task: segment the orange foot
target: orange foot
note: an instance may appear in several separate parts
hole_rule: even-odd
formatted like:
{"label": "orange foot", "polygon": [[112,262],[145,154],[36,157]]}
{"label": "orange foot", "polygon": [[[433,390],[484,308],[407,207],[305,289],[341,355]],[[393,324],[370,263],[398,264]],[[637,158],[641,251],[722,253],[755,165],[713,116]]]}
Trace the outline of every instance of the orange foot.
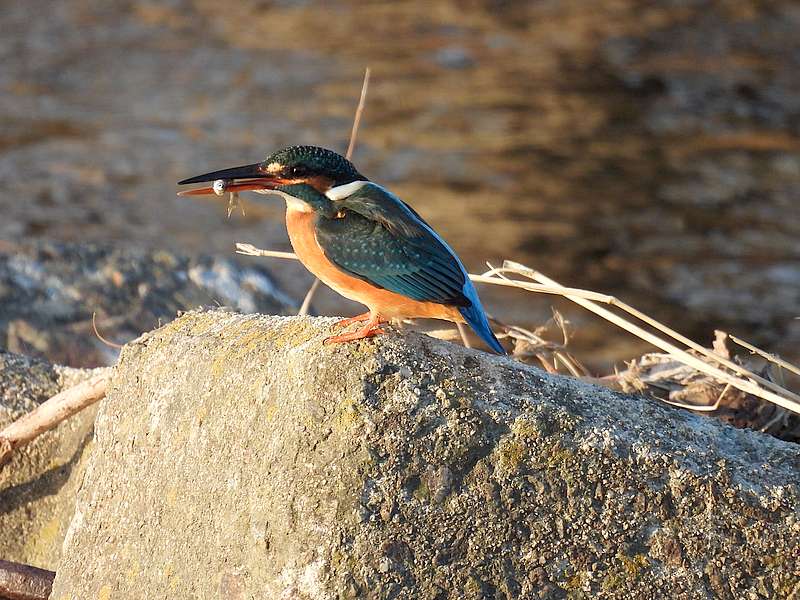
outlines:
{"label": "orange foot", "polygon": [[[347,342],[367,338],[386,333],[380,326],[382,320],[380,315],[367,313],[368,321],[361,329],[356,331],[326,338],[323,342],[325,344],[330,344]],[[361,321],[365,320],[362,314],[357,317],[353,317],[351,322]],[[339,322],[334,326],[341,326],[343,322]],[[350,321],[348,318],[344,321]]]}
{"label": "orange foot", "polygon": [[364,313],[350,318],[346,318],[339,321],[332,326],[335,329],[343,328],[352,324],[369,320],[371,316],[369,312]]}

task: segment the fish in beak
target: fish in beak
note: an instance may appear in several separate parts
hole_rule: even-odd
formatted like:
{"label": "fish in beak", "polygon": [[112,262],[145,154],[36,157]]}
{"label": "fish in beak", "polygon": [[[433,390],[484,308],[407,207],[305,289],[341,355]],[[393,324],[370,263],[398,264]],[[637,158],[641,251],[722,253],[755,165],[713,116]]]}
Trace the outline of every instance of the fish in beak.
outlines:
{"label": "fish in beak", "polygon": [[202,187],[178,192],[178,196],[221,195],[228,192],[235,193],[243,191],[252,191],[269,190],[289,181],[269,173],[262,162],[253,164],[220,170],[185,179],[179,182],[178,185],[184,185],[196,183],[214,182],[212,186]]}

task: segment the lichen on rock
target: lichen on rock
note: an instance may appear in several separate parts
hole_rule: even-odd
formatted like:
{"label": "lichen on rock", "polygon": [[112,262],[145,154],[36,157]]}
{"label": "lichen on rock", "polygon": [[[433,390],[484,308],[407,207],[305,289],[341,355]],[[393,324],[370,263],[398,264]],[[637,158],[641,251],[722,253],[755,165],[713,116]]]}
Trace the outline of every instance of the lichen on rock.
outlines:
{"label": "lichen on rock", "polygon": [[153,597],[308,598],[521,598],[742,597],[763,591],[775,596],[799,586],[797,558],[800,448],[754,432],[737,430],[636,397],[623,395],[416,334],[392,334],[351,344],[324,346],[333,320],[234,314],[217,310],[189,313],[126,347],[96,425],[96,440],[56,578],[53,598],[94,597],[107,588],[115,598],[138,597],[144,588]]}

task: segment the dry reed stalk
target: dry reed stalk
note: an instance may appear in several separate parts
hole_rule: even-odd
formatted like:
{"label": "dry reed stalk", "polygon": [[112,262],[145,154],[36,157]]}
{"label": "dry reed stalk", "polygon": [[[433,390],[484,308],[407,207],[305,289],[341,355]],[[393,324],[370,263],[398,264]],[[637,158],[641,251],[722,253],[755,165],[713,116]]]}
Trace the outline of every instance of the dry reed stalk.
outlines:
{"label": "dry reed stalk", "polygon": [[[662,332],[711,360],[725,366],[743,377],[751,379],[778,394],[784,394],[800,406],[800,396],[775,383],[756,374],[731,360],[727,357],[706,348],[679,333],[642,312],[612,296],[606,296],[606,300],[600,299],[598,301],[618,308]],[[504,268],[492,271],[515,273],[545,284],[554,286],[558,289],[559,284],[541,273],[513,261],[504,261]],[[569,299],[572,294],[566,292],[567,288],[561,288],[565,291],[563,295]],[[582,303],[572,300],[593,312],[598,313]],[[621,327],[627,329],[618,323],[614,323]],[[628,329],[631,333],[638,334]],[[667,350],[663,347],[659,346],[663,350]]]}
{"label": "dry reed stalk", "polygon": [[800,368],[784,360],[777,356],[767,352],[735,336],[728,334],[725,335],[735,343],[760,356],[768,361],[773,363],[795,374],[800,375]]}
{"label": "dry reed stalk", "polygon": [[[800,396],[772,382],[757,375],[724,357],[709,350],[692,341],[652,318],[612,297],[609,304],[622,309],[657,329],[680,341],[712,361],[722,364],[741,375],[735,376],[701,359],[645,330],[631,322],[585,298],[573,295],[565,291],[562,295],[566,298],[604,318],[610,322],[661,349],[688,366],[731,385],[735,388],[772,403],[792,412],[800,414]],[[515,272],[543,284],[557,287],[561,286],[557,282],[532,269],[511,261],[504,261],[504,272]]]}

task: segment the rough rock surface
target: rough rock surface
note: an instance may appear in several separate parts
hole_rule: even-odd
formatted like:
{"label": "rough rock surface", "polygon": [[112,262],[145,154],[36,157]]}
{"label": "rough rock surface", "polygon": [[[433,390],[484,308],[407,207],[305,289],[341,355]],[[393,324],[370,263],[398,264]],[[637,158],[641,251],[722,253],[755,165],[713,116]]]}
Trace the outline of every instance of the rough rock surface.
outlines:
{"label": "rough rock surface", "polygon": [[6,253],[0,244],[0,348],[74,367],[92,367],[115,364],[118,351],[97,338],[92,327],[92,314],[96,312],[96,326],[103,336],[113,341],[124,342],[173,319],[177,311],[218,303],[245,312],[296,312],[292,301],[276,287],[268,271],[261,264],[245,267],[229,259],[201,256],[190,258],[166,251],[149,251],[98,245],[41,242],[34,244],[11,245]]}
{"label": "rough rock surface", "polygon": [[788,597],[798,592],[800,448],[757,433],[735,429],[638,398],[621,395],[416,334],[387,336],[348,345],[323,346],[332,320],[235,314],[216,311],[187,314],[124,349],[115,381],[96,421],[96,439],[58,569],[52,598],[333,598],[719,598]]}
{"label": "rough rock surface", "polygon": [[[54,570],[58,561],[65,533],[72,517],[76,493],[82,479],[82,475],[91,441],[96,407],[91,407],[15,452],[10,462],[0,468],[0,558]],[[90,376],[92,372],[56,367],[44,362],[0,351],[0,430],[4,427],[63,389],[71,386]]]}

